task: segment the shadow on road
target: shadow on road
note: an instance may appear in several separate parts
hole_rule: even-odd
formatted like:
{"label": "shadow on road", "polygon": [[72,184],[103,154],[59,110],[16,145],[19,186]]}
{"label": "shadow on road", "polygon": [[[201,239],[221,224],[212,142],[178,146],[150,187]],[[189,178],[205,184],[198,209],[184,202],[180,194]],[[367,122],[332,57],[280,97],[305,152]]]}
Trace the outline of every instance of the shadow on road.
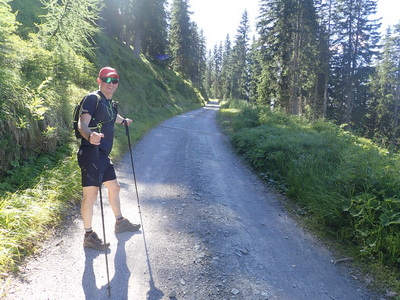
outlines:
{"label": "shadow on road", "polygon": [[[94,272],[93,263],[94,259],[100,255],[105,253],[103,252],[88,248],[84,248],[85,256],[85,265],[84,272],[82,278],[82,285],[85,295],[85,299],[89,300],[92,299],[98,299],[102,298],[100,295],[108,293],[107,288],[107,284],[99,289],[98,290],[96,283],[96,276]],[[105,268],[103,272],[106,272]]]}
{"label": "shadow on road", "polygon": [[[114,299],[123,300],[128,299],[129,280],[131,275],[131,273],[127,265],[125,245],[126,243],[135,233],[126,232],[121,234],[116,235],[118,242],[117,248],[114,260],[115,272],[114,276],[110,281],[110,295],[108,298],[108,284],[98,288],[96,284],[96,276],[93,265],[94,259],[104,254],[104,252],[88,248],[84,248],[85,254],[85,266],[82,278],[82,285],[86,300],[103,299]],[[150,278],[149,284],[150,288],[147,294],[147,299],[156,300],[163,299],[164,293],[155,286],[152,270],[149,258],[147,245],[144,230],[142,231],[146,255],[147,265]],[[106,278],[106,270],[104,266],[104,276],[97,274],[98,277]]]}
{"label": "shadow on road", "polygon": [[164,293],[159,289],[155,286],[153,274],[151,265],[149,257],[147,244],[145,232],[143,227],[143,223],[142,218],[140,213],[141,222],[142,226],[142,231],[143,239],[145,250],[147,264],[150,278],[150,283],[149,281],[150,286],[150,290],[147,292],[146,299],[151,300],[161,300],[163,297]]}
{"label": "shadow on road", "polygon": [[[94,259],[100,255],[104,255],[104,252],[85,248],[85,267],[82,279],[82,285],[85,295],[85,300],[100,299],[128,299],[128,294],[129,280],[131,273],[127,265],[125,245],[128,240],[132,237],[134,233],[125,233],[116,235],[118,242],[117,248],[114,260],[115,273],[113,278],[110,281],[110,297],[108,297],[108,283],[99,289],[96,284],[96,276],[94,272],[93,263]],[[106,278],[106,270],[104,266],[104,276],[97,276]]]}

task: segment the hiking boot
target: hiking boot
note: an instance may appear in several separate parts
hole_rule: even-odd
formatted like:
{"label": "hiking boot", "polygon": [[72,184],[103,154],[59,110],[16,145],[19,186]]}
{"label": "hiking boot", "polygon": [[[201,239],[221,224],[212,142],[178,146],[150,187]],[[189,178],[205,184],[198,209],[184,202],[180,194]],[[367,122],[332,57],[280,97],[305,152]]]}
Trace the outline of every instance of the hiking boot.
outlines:
{"label": "hiking boot", "polygon": [[130,232],[134,232],[139,230],[141,226],[140,224],[132,224],[128,219],[124,218],[120,221],[116,221],[115,228],[115,233],[120,233],[128,231]]}
{"label": "hiking boot", "polygon": [[110,243],[104,244],[102,240],[98,237],[96,233],[94,231],[90,234],[85,234],[84,237],[84,241],[83,246],[86,247],[96,249],[96,250],[103,251],[107,250],[110,245]]}

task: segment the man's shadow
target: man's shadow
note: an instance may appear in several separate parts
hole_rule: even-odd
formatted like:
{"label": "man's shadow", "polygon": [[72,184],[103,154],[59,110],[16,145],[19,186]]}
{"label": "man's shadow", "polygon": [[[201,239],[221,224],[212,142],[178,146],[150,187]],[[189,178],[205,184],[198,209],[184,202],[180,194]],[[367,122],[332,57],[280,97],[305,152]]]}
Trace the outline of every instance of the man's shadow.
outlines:
{"label": "man's shadow", "polygon": [[[100,256],[104,256],[104,251],[97,251],[93,249],[85,248],[85,267],[82,279],[82,285],[85,295],[85,300],[104,299],[128,299],[128,287],[131,274],[126,262],[126,256],[125,243],[132,237],[133,233],[125,233],[116,235],[118,242],[117,248],[114,260],[115,273],[113,278],[110,281],[110,297],[109,294],[109,287],[107,282],[102,288],[97,288],[96,281],[96,276],[94,272],[93,263],[94,259]],[[107,279],[107,271],[105,266],[104,268],[104,276],[100,276]],[[111,253],[109,249],[107,253]]]}
{"label": "man's shadow", "polygon": [[[96,276],[94,272],[93,263],[94,259],[100,255],[104,255],[104,251],[97,251],[93,249],[85,248],[85,267],[82,279],[82,285],[85,295],[85,300],[114,299],[123,300],[128,299],[129,280],[131,273],[127,265],[125,243],[132,237],[134,233],[126,232],[121,234],[117,234],[118,244],[114,260],[115,272],[114,276],[110,281],[110,291],[108,284],[106,284],[100,288],[97,288],[96,281]],[[148,251],[144,231],[142,231],[146,254],[147,263],[150,276],[150,289],[147,293],[147,300],[161,300],[164,294],[162,291],[155,287],[155,285],[148,253]],[[104,268],[104,276],[106,279],[106,268]]]}
{"label": "man's shadow", "polygon": [[[99,256],[104,255],[104,251],[99,251],[89,248],[84,248],[85,256],[85,267],[82,278],[82,285],[85,295],[85,300],[98,299],[102,299],[101,295],[107,295],[108,291],[107,290],[107,285],[103,286],[99,289],[96,284],[96,276],[94,272],[93,262],[95,258]],[[105,268],[103,272],[106,272]]]}

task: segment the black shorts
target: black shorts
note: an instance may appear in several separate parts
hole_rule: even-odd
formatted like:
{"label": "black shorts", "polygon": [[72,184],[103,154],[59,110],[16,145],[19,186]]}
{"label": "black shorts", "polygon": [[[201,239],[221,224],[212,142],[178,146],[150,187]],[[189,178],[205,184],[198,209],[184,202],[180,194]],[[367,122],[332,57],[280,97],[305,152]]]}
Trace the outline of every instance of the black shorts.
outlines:
{"label": "black shorts", "polygon": [[82,181],[82,187],[93,186],[99,186],[99,182],[104,182],[116,179],[116,176],[113,164],[109,157],[95,147],[80,146],[77,156],[79,165],[81,169]]}

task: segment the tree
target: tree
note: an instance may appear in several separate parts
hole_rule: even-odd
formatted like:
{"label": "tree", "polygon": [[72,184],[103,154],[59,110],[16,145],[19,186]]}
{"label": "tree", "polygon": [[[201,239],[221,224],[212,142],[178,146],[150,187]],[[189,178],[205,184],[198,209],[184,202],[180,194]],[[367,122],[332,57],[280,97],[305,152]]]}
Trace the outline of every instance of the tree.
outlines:
{"label": "tree", "polygon": [[221,99],[222,97],[222,75],[221,77],[222,69],[222,55],[223,57],[222,50],[222,44],[218,45],[220,46],[215,45],[213,50],[212,63],[212,83],[211,87],[212,95],[215,98]]}
{"label": "tree", "polygon": [[169,36],[170,44],[170,49],[173,61],[172,60],[172,65],[175,70],[183,75],[188,76],[190,63],[190,44],[191,42],[190,37],[192,36],[191,31],[191,24],[189,15],[188,6],[187,0],[174,0],[172,4],[171,13],[171,20]]}
{"label": "tree", "polygon": [[[314,104],[313,111],[313,119],[317,119],[319,116],[325,119],[327,115],[328,99],[328,93],[330,78],[330,63],[332,55],[331,47],[332,21],[333,0],[317,0],[316,5],[317,14],[319,17],[319,23],[317,35],[317,51],[318,59],[317,57],[318,70]],[[322,103],[317,100],[317,99],[322,96]]]}
{"label": "tree", "polygon": [[231,62],[232,50],[229,34],[227,34],[226,37],[223,47],[222,54],[221,78],[221,97],[224,99],[228,99],[231,97],[231,93],[232,71],[232,66]]}
{"label": "tree", "polygon": [[166,0],[145,0],[143,6],[143,27],[141,36],[143,52],[151,57],[158,57],[166,54],[167,44],[168,44],[167,39],[168,38],[167,31],[167,15],[165,10],[165,6]]}
{"label": "tree", "polygon": [[31,33],[37,33],[37,28],[34,24],[40,24],[40,17],[43,13],[41,6],[41,0],[16,0],[8,1],[8,0],[3,2],[5,3],[10,2],[10,6],[12,7],[12,11],[16,12],[16,20],[19,24],[15,32],[24,39],[28,39],[28,35]]}
{"label": "tree", "polygon": [[249,59],[249,37],[250,29],[248,15],[247,10],[245,10],[242,15],[242,19],[237,31],[235,38],[235,42],[232,50],[231,61],[232,74],[231,83],[231,94],[232,98],[240,99],[249,100],[249,86],[250,82]]}
{"label": "tree", "polygon": [[204,67],[205,61],[205,40],[199,31],[196,23],[190,20],[190,14],[187,0],[174,0],[172,4],[171,21],[169,34],[170,48],[172,59],[172,66],[176,71],[196,84],[201,84],[201,77],[199,73]]}
{"label": "tree", "polygon": [[400,23],[395,26],[393,31],[389,28],[384,39],[384,47],[383,56],[377,67],[377,73],[371,83],[372,88],[376,95],[376,99],[373,103],[374,109],[369,118],[375,121],[373,125],[374,129],[373,137],[381,143],[384,144],[394,150],[398,147],[397,142],[399,131],[398,127],[399,121],[400,91]]}
{"label": "tree", "polygon": [[112,0],[104,0],[104,6],[101,12],[101,18],[98,22],[103,31],[109,36],[113,36],[118,38],[122,42],[124,38],[123,33],[125,30],[125,22],[123,19],[122,10],[120,6],[120,1]]}
{"label": "tree", "polygon": [[261,84],[260,79],[262,76],[262,71],[260,53],[257,41],[253,39],[252,47],[251,48],[249,54],[249,67],[250,73],[249,94],[249,98],[250,102],[256,104],[258,95],[258,90],[257,92],[258,86]]}
{"label": "tree", "polygon": [[262,69],[262,73],[261,82],[258,91],[259,96],[258,103],[269,104],[272,106],[288,107],[289,91],[288,70],[290,54],[290,43],[292,39],[291,35],[293,31],[291,22],[289,22],[290,16],[290,5],[289,0],[260,0],[260,9],[259,20],[257,24],[257,28],[259,35],[259,47]]}
{"label": "tree", "polygon": [[212,83],[213,71],[213,67],[212,52],[213,51],[209,50],[207,55],[206,62],[206,68],[204,82],[204,87],[206,94],[210,96],[210,95],[213,96],[211,89]]}
{"label": "tree", "polygon": [[297,0],[262,0],[257,28],[259,33],[259,49],[262,68],[260,84],[258,89],[259,95],[258,102],[272,102],[274,106],[281,106],[287,113],[302,114],[305,107],[310,108],[311,97],[314,93],[318,68],[317,63],[317,37],[318,27],[316,11],[312,0],[301,1]]}
{"label": "tree", "polygon": [[374,70],[370,67],[374,57],[377,54],[378,48],[379,35],[377,31],[379,24],[370,17],[376,13],[376,0],[338,0],[335,8],[333,34],[333,45],[335,48],[332,64],[333,85],[332,90],[335,103],[332,103],[330,116],[339,122],[348,124],[348,128],[355,126],[361,129],[367,106],[367,93],[366,84]]}
{"label": "tree", "polygon": [[50,48],[56,48],[62,50],[72,49],[76,53],[87,53],[91,54],[92,47],[92,43],[91,39],[98,30],[95,25],[101,8],[99,0],[43,0],[47,13],[44,17],[44,23],[40,27],[39,35],[43,41],[45,41]]}
{"label": "tree", "polygon": [[193,56],[193,66],[190,73],[190,78],[195,85],[202,88],[203,83],[204,75],[206,67],[206,41],[202,31],[197,31],[197,25],[193,22],[192,42],[191,44]]}

